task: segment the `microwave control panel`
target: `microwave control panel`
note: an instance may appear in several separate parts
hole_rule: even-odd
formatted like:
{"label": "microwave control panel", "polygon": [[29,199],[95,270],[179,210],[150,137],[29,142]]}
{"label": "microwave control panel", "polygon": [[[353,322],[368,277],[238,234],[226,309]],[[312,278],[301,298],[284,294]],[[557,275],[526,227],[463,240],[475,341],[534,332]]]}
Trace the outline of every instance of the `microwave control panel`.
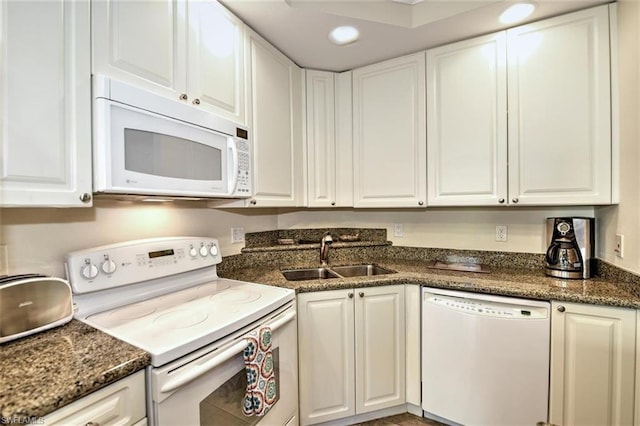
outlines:
{"label": "microwave control panel", "polygon": [[238,154],[238,176],[236,188],[234,194],[235,195],[248,197],[252,195],[251,186],[251,166],[250,149],[248,141],[242,139],[236,138],[235,141]]}

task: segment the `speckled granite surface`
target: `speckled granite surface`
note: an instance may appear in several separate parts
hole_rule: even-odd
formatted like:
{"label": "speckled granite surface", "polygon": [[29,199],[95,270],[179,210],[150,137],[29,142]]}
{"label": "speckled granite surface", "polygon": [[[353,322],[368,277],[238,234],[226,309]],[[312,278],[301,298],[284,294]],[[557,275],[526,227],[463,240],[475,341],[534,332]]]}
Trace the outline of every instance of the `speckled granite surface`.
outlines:
{"label": "speckled granite surface", "polygon": [[146,367],[150,362],[150,356],[145,352],[76,320],[73,320],[66,325],[0,345],[0,417],[7,419],[14,418],[23,419],[43,416],[88,394]]}
{"label": "speckled granite surface", "polygon": [[[280,286],[293,289],[298,293],[346,288],[402,284],[412,284],[533,299],[566,301],[634,308],[640,308],[640,277],[619,270],[602,262],[598,262],[601,276],[586,280],[567,280],[548,277],[544,274],[544,256],[540,254],[471,251],[383,246],[367,247],[345,247],[330,251],[330,264],[335,266],[366,263],[375,263],[386,268],[394,270],[395,274],[349,278],[338,278],[302,281],[287,281],[281,273],[282,269],[318,267],[318,249],[246,253],[225,258],[219,270],[220,276],[258,283]],[[455,272],[427,268],[428,260],[453,260],[457,258],[480,262],[491,268],[491,273]]]}

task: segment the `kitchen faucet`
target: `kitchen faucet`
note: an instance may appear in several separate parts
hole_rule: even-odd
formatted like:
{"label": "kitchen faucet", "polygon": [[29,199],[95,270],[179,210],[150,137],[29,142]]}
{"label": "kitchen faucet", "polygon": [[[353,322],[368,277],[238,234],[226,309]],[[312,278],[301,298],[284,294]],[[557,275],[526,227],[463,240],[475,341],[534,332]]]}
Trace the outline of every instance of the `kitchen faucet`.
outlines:
{"label": "kitchen faucet", "polygon": [[328,266],[328,258],[329,248],[333,241],[333,239],[328,231],[321,240],[320,245],[320,260],[321,266]]}

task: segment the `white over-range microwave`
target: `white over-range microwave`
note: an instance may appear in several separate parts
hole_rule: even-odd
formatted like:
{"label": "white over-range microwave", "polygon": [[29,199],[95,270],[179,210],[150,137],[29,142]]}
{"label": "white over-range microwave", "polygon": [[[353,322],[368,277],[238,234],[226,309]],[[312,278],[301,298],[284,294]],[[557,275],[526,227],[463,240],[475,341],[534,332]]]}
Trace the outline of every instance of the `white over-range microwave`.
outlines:
{"label": "white over-range microwave", "polygon": [[98,194],[116,194],[150,196],[212,198],[243,198],[251,196],[251,165],[249,132],[247,128],[200,109],[103,76],[93,76],[93,174],[94,192]]}

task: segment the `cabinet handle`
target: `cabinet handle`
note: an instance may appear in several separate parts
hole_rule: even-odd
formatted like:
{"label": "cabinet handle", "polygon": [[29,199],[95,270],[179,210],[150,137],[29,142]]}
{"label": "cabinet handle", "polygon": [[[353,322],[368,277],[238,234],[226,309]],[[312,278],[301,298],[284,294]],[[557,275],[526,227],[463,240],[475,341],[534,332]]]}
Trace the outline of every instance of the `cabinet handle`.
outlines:
{"label": "cabinet handle", "polygon": [[359,292],[359,296],[362,297],[364,297],[364,292]]}
{"label": "cabinet handle", "polygon": [[349,294],[348,292],[348,297],[351,298],[355,297],[354,296],[354,294],[350,292]]}
{"label": "cabinet handle", "polygon": [[424,205],[424,202],[423,201],[419,201],[418,204],[420,206]]}
{"label": "cabinet handle", "polygon": [[505,199],[503,198],[501,198],[497,201],[501,204],[503,204],[505,201]]}
{"label": "cabinet handle", "polygon": [[180,95],[179,98],[181,100],[188,100],[188,95],[185,93],[184,93]]}
{"label": "cabinet handle", "polygon": [[257,203],[258,202],[254,199],[253,198],[250,202],[251,205],[256,205]]}
{"label": "cabinet handle", "polygon": [[333,200],[331,203],[331,206],[335,206],[336,204],[335,200],[334,202]]}
{"label": "cabinet handle", "polygon": [[86,203],[90,202],[92,197],[91,198],[91,194],[87,193],[83,193],[79,198],[81,202]]}
{"label": "cabinet handle", "polygon": [[561,305],[557,307],[557,311],[563,313],[561,312],[565,312],[566,308],[563,306]]}
{"label": "cabinet handle", "polygon": [[197,98],[196,97],[193,101],[193,104],[198,105],[200,104],[200,100]]}
{"label": "cabinet handle", "polygon": [[89,421],[91,422],[86,423],[86,425],[84,426],[99,426],[101,425],[97,422]]}
{"label": "cabinet handle", "polygon": [[518,198],[514,198],[513,197],[512,202],[517,204],[519,201],[519,199]]}

